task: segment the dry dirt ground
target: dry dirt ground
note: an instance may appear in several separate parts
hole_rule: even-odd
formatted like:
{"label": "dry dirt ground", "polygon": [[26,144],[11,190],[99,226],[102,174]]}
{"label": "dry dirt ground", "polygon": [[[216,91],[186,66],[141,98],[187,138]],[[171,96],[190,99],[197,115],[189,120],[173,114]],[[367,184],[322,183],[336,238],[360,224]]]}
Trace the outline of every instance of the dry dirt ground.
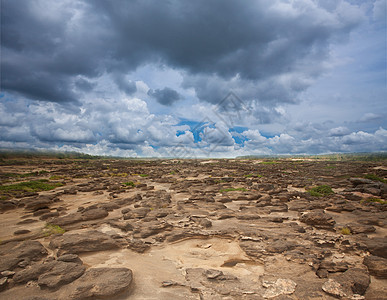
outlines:
{"label": "dry dirt ground", "polygon": [[[118,160],[109,159],[88,160],[20,158],[16,159],[2,159],[0,163],[0,299],[284,299],[387,299],[387,206],[387,162],[292,160],[263,161],[259,160]],[[39,191],[29,188],[16,188],[19,182],[39,181],[59,186],[51,190]],[[333,191],[318,195],[308,192],[314,187],[328,185]]]}

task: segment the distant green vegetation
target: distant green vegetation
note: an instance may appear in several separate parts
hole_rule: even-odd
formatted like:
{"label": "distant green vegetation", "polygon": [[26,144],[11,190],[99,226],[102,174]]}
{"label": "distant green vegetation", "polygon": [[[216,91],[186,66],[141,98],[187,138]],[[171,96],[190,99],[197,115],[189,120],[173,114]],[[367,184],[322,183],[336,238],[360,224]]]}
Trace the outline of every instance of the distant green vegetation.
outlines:
{"label": "distant green vegetation", "polygon": [[233,191],[242,191],[246,192],[248,190],[244,188],[225,188],[227,189],[222,189],[218,191],[221,193]]}
{"label": "distant green vegetation", "polygon": [[51,180],[59,180],[66,179],[69,177],[62,175],[54,175],[49,178]]}
{"label": "distant green vegetation", "polygon": [[126,173],[108,173],[109,176],[114,177],[126,177],[129,175]]}
{"label": "distant green vegetation", "polygon": [[131,181],[123,183],[124,185],[128,186],[135,187],[135,183]]}
{"label": "distant green vegetation", "polygon": [[27,173],[6,173],[0,174],[0,176],[11,178],[23,178],[35,176],[43,175],[48,173],[48,171],[42,170],[40,171],[33,172]]}
{"label": "distant green vegetation", "polygon": [[245,175],[244,176],[244,177],[249,178],[255,177],[259,178],[264,177],[262,175],[258,174],[247,174]]}
{"label": "distant green vegetation", "polygon": [[372,180],[381,182],[386,183],[387,183],[387,181],[380,177],[374,174],[366,174],[364,177],[364,178]]}
{"label": "distant green vegetation", "polygon": [[326,196],[334,193],[330,186],[326,185],[319,185],[321,186],[317,186],[309,190],[308,191],[311,196],[320,197]]}
{"label": "distant green vegetation", "polygon": [[272,164],[277,164],[281,162],[277,161],[264,161],[260,163],[263,164],[269,164],[267,165]]}
{"label": "distant green vegetation", "polygon": [[337,166],[329,165],[324,168],[329,169],[335,169],[336,167]]}
{"label": "distant green vegetation", "polygon": [[379,203],[384,205],[387,204],[387,201],[377,198],[367,198],[369,199],[364,199],[360,202],[363,203]]}
{"label": "distant green vegetation", "polygon": [[26,182],[22,182],[14,184],[0,186],[0,191],[7,192],[16,192],[18,191],[33,192],[48,191],[54,189],[54,188],[62,186],[63,184],[55,182],[55,183],[49,181],[45,179],[41,179],[41,180],[30,181]]}

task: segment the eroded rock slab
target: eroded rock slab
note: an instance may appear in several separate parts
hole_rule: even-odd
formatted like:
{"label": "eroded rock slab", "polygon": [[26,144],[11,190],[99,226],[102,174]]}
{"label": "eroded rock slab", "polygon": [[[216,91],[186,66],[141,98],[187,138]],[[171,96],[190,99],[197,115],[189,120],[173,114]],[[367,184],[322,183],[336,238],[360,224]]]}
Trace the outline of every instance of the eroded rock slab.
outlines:
{"label": "eroded rock slab", "polygon": [[86,252],[100,251],[114,249],[119,247],[116,241],[106,234],[98,231],[90,231],[85,233],[73,234],[66,234],[52,238],[52,239],[49,245],[50,249],[57,249],[61,253],[72,253],[76,254]]}
{"label": "eroded rock slab", "polygon": [[80,278],[68,285],[62,298],[73,299],[75,300],[107,298],[115,296],[128,290],[132,282],[133,278],[132,271],[127,268],[90,268]]}
{"label": "eroded rock slab", "polygon": [[31,261],[37,261],[41,259],[47,255],[47,251],[40,242],[36,241],[25,241],[21,242],[11,242],[1,245],[0,246],[0,271],[11,270],[18,266],[19,263],[23,261],[27,262],[27,266]]}

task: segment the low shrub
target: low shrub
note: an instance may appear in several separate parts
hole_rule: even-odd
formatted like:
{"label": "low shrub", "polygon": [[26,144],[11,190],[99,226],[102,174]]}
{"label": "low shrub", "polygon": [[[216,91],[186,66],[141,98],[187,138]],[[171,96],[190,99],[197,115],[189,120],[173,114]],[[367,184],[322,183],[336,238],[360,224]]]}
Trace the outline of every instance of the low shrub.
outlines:
{"label": "low shrub", "polygon": [[312,196],[319,197],[327,196],[334,193],[330,186],[326,185],[319,185],[321,186],[317,186],[309,190],[308,189],[308,193]]}

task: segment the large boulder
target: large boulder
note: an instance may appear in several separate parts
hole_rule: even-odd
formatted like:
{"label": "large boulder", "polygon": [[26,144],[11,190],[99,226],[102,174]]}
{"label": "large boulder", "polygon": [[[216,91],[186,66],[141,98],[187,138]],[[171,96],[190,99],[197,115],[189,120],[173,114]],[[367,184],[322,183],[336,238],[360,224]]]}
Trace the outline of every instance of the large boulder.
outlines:
{"label": "large boulder", "polygon": [[47,254],[47,251],[40,242],[36,241],[24,241],[22,242],[11,242],[4,244],[0,245],[0,272],[7,270],[13,270],[20,262],[25,261],[37,261],[48,255]]}
{"label": "large boulder", "polygon": [[126,268],[90,268],[81,277],[67,286],[63,299],[89,299],[110,298],[124,292],[129,289],[133,278],[132,271]]}
{"label": "large boulder", "polygon": [[38,280],[39,287],[46,288],[50,288],[54,289],[71,282],[80,277],[84,273],[86,268],[82,265],[77,263],[60,261],[52,261],[42,264],[36,264],[24,270],[19,271],[14,275],[13,279],[15,283],[25,283],[32,280]]}
{"label": "large boulder", "polygon": [[108,214],[107,210],[106,210],[102,208],[92,208],[94,209],[87,210],[83,212],[78,212],[59,217],[56,218],[51,220],[50,223],[61,226],[69,225],[75,223],[83,221],[86,221],[104,218],[109,215]]}
{"label": "large boulder", "polygon": [[380,257],[371,255],[364,258],[363,264],[367,266],[368,269],[370,274],[380,278],[387,278],[387,259]]}
{"label": "large boulder", "polygon": [[364,240],[364,243],[368,249],[370,253],[376,256],[387,258],[387,237],[374,237],[376,238],[371,238]]}

